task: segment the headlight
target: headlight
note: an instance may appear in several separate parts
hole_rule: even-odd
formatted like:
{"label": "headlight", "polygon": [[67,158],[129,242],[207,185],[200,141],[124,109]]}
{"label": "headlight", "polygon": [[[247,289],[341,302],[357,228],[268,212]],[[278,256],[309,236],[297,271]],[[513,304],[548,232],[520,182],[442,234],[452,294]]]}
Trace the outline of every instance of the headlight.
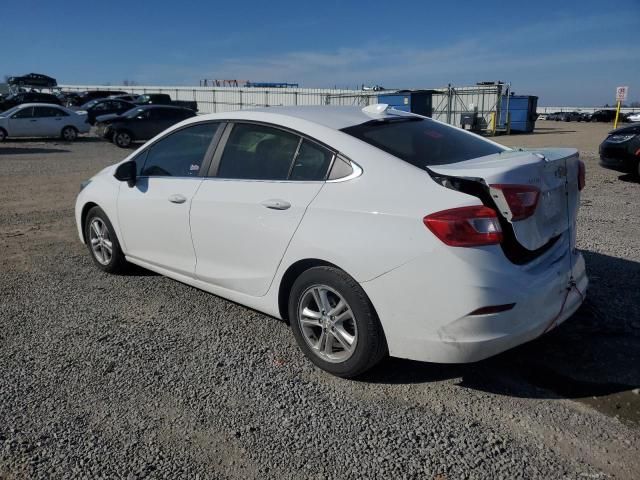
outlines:
{"label": "headlight", "polygon": [[615,134],[617,135],[612,135],[606,139],[608,140],[606,141],[613,143],[622,143],[627,141],[635,137],[637,135],[635,134]]}
{"label": "headlight", "polygon": [[81,181],[80,187],[80,191],[81,191],[91,183],[91,180],[86,180],[82,182]]}

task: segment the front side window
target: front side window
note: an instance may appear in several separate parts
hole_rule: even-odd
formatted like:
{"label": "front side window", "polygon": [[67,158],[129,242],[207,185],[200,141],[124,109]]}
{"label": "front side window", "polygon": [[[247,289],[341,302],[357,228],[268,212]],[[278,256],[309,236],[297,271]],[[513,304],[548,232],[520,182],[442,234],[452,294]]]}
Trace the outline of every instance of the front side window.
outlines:
{"label": "front side window", "polygon": [[430,119],[410,118],[401,118],[388,120],[376,120],[343,129],[344,132],[357,138],[420,168],[424,168],[432,165],[442,165],[454,163],[498,153],[504,149],[489,142],[480,137],[463,131],[458,128],[438,123]]}
{"label": "front side window", "polygon": [[28,107],[20,110],[15,113],[11,118],[15,119],[19,119],[32,118],[33,116],[33,107]]}
{"label": "front side window", "polygon": [[217,176],[221,178],[263,180],[284,180],[288,178],[293,159],[300,140],[298,136],[282,130],[261,125],[239,123],[235,124],[227,141],[219,166]]}
{"label": "front side window", "polygon": [[198,176],[206,152],[219,126],[217,123],[206,123],[188,127],[177,131],[154,143],[149,149],[141,172],[141,176],[159,176],[192,177]]}

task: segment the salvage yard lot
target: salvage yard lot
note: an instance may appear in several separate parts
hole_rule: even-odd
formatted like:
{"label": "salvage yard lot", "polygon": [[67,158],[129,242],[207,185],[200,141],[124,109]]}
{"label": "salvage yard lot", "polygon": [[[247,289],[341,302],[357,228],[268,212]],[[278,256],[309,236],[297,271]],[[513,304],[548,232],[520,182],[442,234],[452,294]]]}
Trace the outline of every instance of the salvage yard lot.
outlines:
{"label": "salvage yard lot", "polygon": [[138,268],[125,277],[99,273],[78,240],[72,211],[79,184],[102,168],[123,158],[128,152],[88,135],[71,144],[58,141],[7,141],[0,146],[0,479],[53,477],[120,478],[266,478],[402,478],[521,477],[528,478],[637,478],[640,471],[640,213],[640,183],[597,166],[597,147],[611,125],[539,121],[535,134],[496,138],[508,146],[565,146],[578,148],[587,167],[587,185],[582,195],[577,246],[584,252],[591,283],[586,304],[564,324],[542,338],[491,359],[472,365],[438,365],[390,359],[358,381],[337,379],[315,368],[302,356],[286,323]]}

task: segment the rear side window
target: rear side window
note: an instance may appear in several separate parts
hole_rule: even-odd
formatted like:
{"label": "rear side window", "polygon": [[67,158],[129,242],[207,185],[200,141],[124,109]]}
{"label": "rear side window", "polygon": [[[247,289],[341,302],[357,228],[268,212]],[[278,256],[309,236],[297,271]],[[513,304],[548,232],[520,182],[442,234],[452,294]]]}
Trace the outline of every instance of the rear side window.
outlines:
{"label": "rear side window", "polygon": [[47,117],[57,117],[68,116],[68,114],[57,108],[53,107],[34,107],[34,117],[42,118]]}
{"label": "rear side window", "polygon": [[208,123],[189,127],[179,130],[156,142],[148,151],[141,174],[143,176],[164,176],[185,177],[198,176],[205,154],[220,124]]}
{"label": "rear side window", "polygon": [[428,119],[404,118],[403,119],[383,121],[376,120],[344,129],[344,132],[357,138],[420,168],[435,165],[441,165],[454,163],[501,152],[503,149],[481,138],[450,126],[444,125]]}
{"label": "rear side window", "polygon": [[304,181],[312,181],[323,180],[327,177],[327,172],[333,158],[333,153],[326,149],[314,143],[304,139],[297,153],[289,179],[293,180]]}
{"label": "rear side window", "polygon": [[300,139],[297,135],[277,129],[260,125],[250,124],[235,124],[229,137],[219,165],[217,176],[220,178],[239,179],[268,180],[286,180],[288,176]]}

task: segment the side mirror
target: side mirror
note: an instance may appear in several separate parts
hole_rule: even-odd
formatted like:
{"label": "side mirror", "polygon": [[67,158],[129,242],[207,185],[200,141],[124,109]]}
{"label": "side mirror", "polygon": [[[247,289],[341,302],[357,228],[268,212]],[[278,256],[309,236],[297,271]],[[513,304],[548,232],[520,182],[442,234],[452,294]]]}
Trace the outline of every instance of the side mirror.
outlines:
{"label": "side mirror", "polygon": [[137,167],[135,161],[131,160],[119,165],[115,172],[114,176],[117,180],[122,181],[126,181],[130,188],[134,187],[136,183]]}

